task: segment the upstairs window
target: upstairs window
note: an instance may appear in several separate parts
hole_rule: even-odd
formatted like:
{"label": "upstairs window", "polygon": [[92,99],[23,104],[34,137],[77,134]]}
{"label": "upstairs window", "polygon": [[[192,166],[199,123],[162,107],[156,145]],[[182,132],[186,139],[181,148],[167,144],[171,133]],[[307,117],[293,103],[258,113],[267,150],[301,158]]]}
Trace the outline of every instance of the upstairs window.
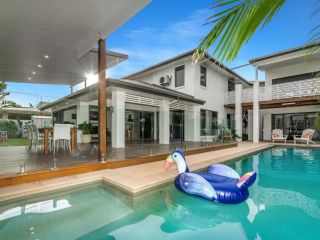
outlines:
{"label": "upstairs window", "polygon": [[185,71],[184,73],[185,68],[184,66],[180,66],[176,68],[175,69],[175,87],[180,87],[184,86],[185,82]]}
{"label": "upstairs window", "polygon": [[200,85],[204,87],[208,86],[207,85],[207,68],[203,66],[200,66]]}
{"label": "upstairs window", "polygon": [[228,92],[235,91],[235,84],[233,80],[228,80]]}

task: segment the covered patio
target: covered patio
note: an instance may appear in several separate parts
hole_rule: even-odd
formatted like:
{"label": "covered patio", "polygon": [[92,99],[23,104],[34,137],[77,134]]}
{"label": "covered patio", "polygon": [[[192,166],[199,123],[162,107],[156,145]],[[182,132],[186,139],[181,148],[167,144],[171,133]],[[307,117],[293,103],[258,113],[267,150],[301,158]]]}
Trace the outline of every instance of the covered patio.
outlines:
{"label": "covered patio", "polygon": [[[107,163],[117,160],[123,160],[140,158],[144,161],[153,161],[177,147],[188,150],[198,149],[202,151],[225,142],[223,141],[200,142],[200,116],[194,110],[200,107],[204,102],[191,96],[157,86],[130,80],[108,79],[107,70],[127,59],[127,55],[106,50],[106,37],[114,31],[151,1],[147,0],[125,1],[120,0],[92,1],[81,0],[61,1],[38,0],[18,1],[6,0],[1,3],[0,16],[0,30],[1,34],[0,57],[0,80],[6,82],[52,84],[68,85],[72,90],[75,85],[83,85],[84,89],[80,90],[54,102],[40,107],[41,111],[52,110],[54,123],[59,122],[59,117],[53,113],[66,110],[72,110],[70,121],[63,119],[62,123],[67,122],[77,128],[78,124],[90,120],[90,106],[95,107],[93,123],[95,131],[92,137],[93,141],[89,144],[82,144],[80,140],[80,132],[76,134],[75,146],[71,153],[62,151],[55,153],[49,152],[45,155],[42,150],[38,151],[30,151],[24,147],[6,147],[0,148],[0,173],[4,178],[8,175],[15,174],[23,175],[30,172],[48,171],[45,176],[49,178],[56,174],[60,174],[58,170],[77,165],[81,166],[83,171],[90,171],[98,168],[89,168],[91,163],[100,163],[99,169],[104,168]],[[89,80],[90,76],[98,76],[97,84],[90,85]],[[134,129],[132,120],[136,120]],[[63,174],[73,174],[71,171]]]}

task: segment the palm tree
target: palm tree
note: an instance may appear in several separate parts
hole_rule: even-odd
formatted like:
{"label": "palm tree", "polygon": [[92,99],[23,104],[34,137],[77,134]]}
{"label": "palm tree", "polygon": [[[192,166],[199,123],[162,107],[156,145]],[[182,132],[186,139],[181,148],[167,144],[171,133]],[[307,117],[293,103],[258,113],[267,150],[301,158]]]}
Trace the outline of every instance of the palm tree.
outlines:
{"label": "palm tree", "polygon": [[6,91],[7,85],[5,82],[0,82],[0,108],[7,107],[13,107],[18,108],[22,106],[18,104],[11,100],[6,100],[6,98],[10,93]]}
{"label": "palm tree", "polygon": [[[272,19],[283,6],[286,0],[216,0],[211,9],[218,12],[214,14],[208,19],[206,24],[212,25],[212,29],[210,31],[201,41],[196,52],[193,56],[194,61],[197,62],[212,48],[212,52],[210,54],[220,61],[227,61],[234,60],[242,46],[249,41],[249,40],[259,28],[263,29]],[[311,30],[311,36],[307,44],[311,44],[319,41],[320,37],[320,24]],[[320,1],[316,0],[315,9],[311,16],[313,17],[320,12]],[[319,47],[310,49],[311,52],[318,51]]]}
{"label": "palm tree", "polygon": [[[215,0],[215,2],[212,6],[211,9],[218,11],[208,19],[207,24],[212,25],[212,29],[202,40],[193,56],[193,60],[197,62],[212,48],[212,55],[220,62],[234,60],[242,46],[247,43],[260,26],[262,30],[266,26],[283,6],[286,0]],[[320,23],[310,31],[310,37],[306,44],[313,45],[308,52],[307,56],[314,53],[320,52]],[[320,0],[315,0],[314,10],[311,14],[312,18],[319,14],[320,14]],[[312,90],[318,102],[320,102],[320,89],[313,88]],[[315,124],[316,128],[320,129],[320,112],[315,120]],[[320,77],[320,71],[316,76],[315,81],[319,81]]]}

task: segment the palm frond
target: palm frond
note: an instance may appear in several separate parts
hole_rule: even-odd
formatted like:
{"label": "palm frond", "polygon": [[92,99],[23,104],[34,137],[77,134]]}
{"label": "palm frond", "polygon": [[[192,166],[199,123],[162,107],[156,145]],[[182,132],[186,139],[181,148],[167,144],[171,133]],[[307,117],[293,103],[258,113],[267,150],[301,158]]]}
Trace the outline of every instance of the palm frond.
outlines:
{"label": "palm frond", "polygon": [[272,18],[280,9],[286,0],[216,0],[211,9],[214,10],[218,10],[218,12],[214,14],[207,20],[207,24],[212,25],[212,28],[208,34],[203,38],[198,47],[197,51],[194,55],[193,58],[195,62],[199,61],[209,50],[213,45],[212,52],[208,54],[214,55],[217,60],[224,61],[234,60],[242,46],[252,37],[259,27],[263,28],[270,22]]}
{"label": "palm frond", "polygon": [[[310,47],[306,55],[307,59],[310,55],[312,55],[320,52],[320,24],[318,24],[311,30],[309,34],[310,36],[308,40],[307,41],[306,45],[312,45],[311,49]],[[312,13],[311,14],[311,19],[317,17],[320,13],[320,0],[317,0],[314,5],[314,9]],[[320,75],[318,76],[319,78],[320,76]]]}

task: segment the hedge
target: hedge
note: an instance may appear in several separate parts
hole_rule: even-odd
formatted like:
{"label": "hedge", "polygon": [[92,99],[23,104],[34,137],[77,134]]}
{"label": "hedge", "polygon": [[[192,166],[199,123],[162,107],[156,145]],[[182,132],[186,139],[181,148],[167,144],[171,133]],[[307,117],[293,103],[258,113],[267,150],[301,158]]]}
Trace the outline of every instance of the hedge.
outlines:
{"label": "hedge", "polygon": [[7,131],[8,137],[9,138],[16,138],[19,134],[19,128],[17,124],[13,121],[4,120],[0,120],[0,131]]}

